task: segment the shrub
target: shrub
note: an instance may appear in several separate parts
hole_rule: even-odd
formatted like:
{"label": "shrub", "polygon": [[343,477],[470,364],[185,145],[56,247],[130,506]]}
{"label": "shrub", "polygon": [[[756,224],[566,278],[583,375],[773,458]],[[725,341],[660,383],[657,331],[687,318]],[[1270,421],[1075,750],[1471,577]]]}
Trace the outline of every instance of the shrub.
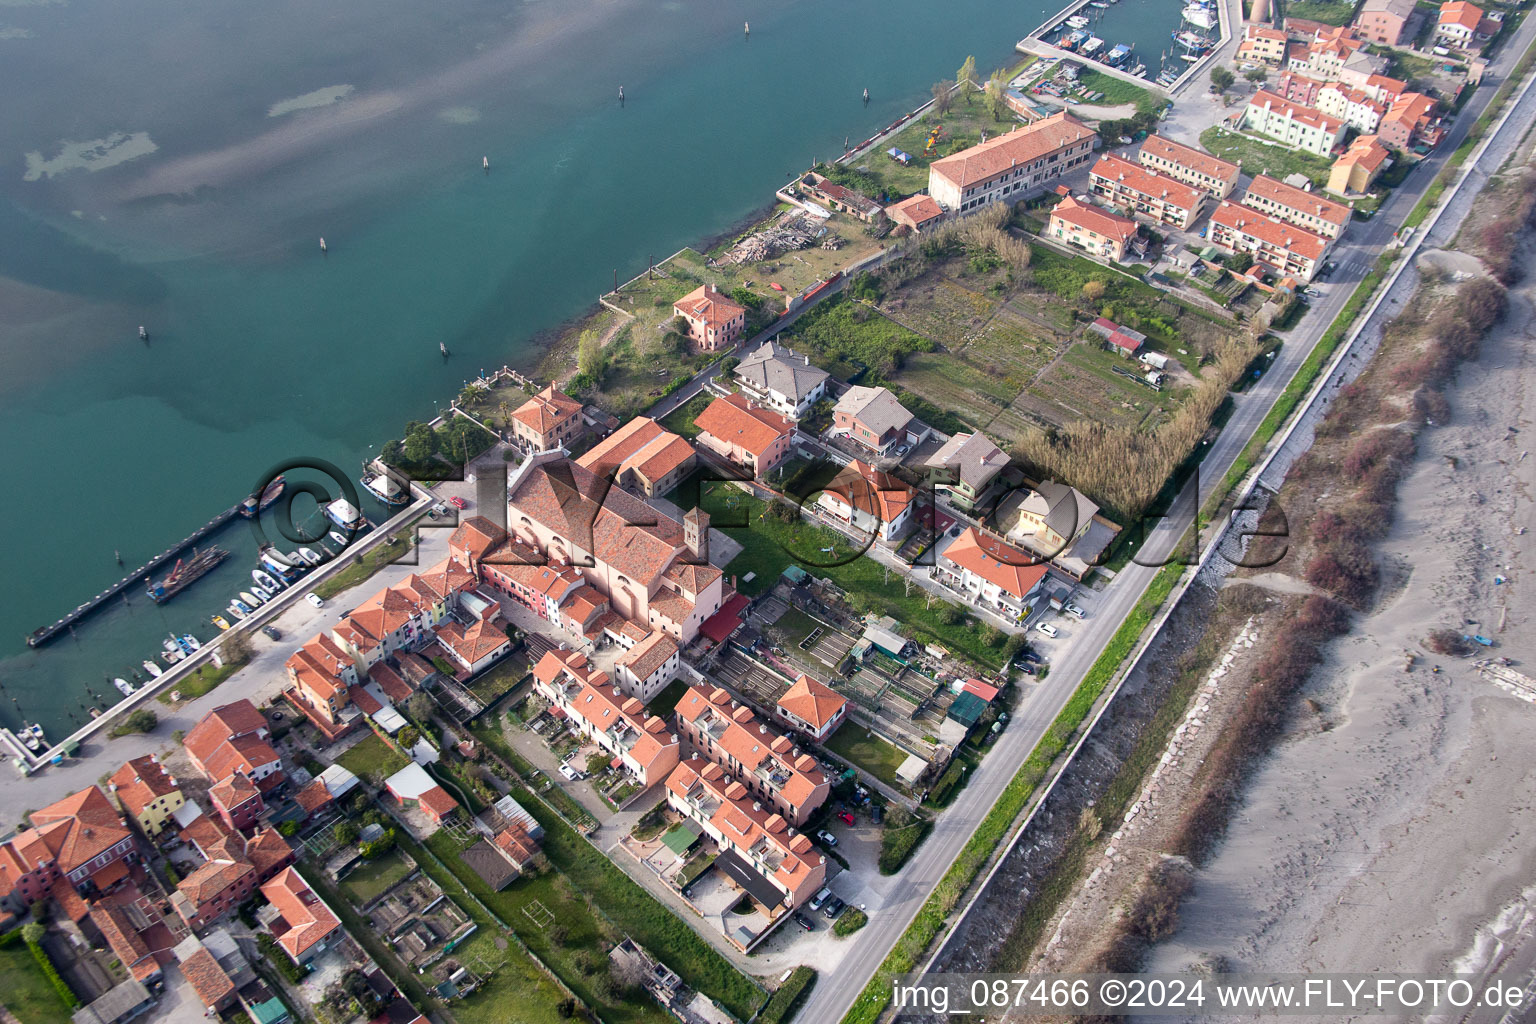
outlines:
{"label": "shrub", "polygon": [[792,1019],[817,980],[817,972],[809,967],[801,966],[795,968],[789,977],[772,995],[757,1018],[759,1024],[784,1024]]}
{"label": "shrub", "polygon": [[1336,543],[1322,547],[1307,562],[1304,572],[1306,580],[1313,585],[1355,606],[1361,606],[1377,583],[1377,569],[1363,545]]}
{"label": "shrub", "polygon": [[[40,943],[44,928],[34,921],[23,928],[22,935],[34,958],[54,989],[61,1001],[68,1009],[73,1010],[81,1005],[80,1001],[59,973]],[[30,933],[28,929],[37,929]]]}
{"label": "shrub", "polygon": [[1465,657],[1473,653],[1472,643],[1456,630],[1441,628],[1431,632],[1424,640],[1424,646],[1434,653],[1446,656]]}
{"label": "shrub", "polygon": [[943,807],[952,796],[955,790],[965,777],[966,770],[964,762],[957,760],[953,760],[928,792],[927,801],[936,806]]}
{"label": "shrub", "polygon": [[913,815],[903,810],[892,809],[882,832],[878,867],[881,874],[888,875],[896,873],[906,862],[931,829],[932,823],[928,818]]}
{"label": "shrub", "polygon": [[1484,333],[1505,316],[1508,308],[1508,298],[1506,290],[1494,281],[1484,278],[1478,278],[1467,282],[1458,289],[1456,304],[1464,321],[1480,334]]}
{"label": "shrub", "polygon": [[865,912],[856,908],[848,908],[837,920],[832,929],[834,936],[845,937],[858,931],[869,921]]}
{"label": "shrub", "polygon": [[139,734],[152,732],[158,724],[158,717],[154,711],[146,708],[140,708],[130,713],[111,730],[111,736],[116,737],[132,734]]}

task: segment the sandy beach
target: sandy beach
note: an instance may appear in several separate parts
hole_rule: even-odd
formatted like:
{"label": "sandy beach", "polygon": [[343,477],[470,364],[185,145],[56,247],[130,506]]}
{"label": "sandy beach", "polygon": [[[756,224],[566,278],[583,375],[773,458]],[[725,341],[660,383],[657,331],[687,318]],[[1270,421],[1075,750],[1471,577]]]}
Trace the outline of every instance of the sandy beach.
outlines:
{"label": "sandy beach", "polygon": [[[1420,641],[1440,626],[1494,638],[1496,651],[1530,675],[1536,652],[1529,587],[1536,460],[1526,457],[1536,422],[1531,345],[1536,285],[1512,289],[1510,313],[1448,390],[1453,422],[1423,430],[1412,470],[1400,485],[1397,523],[1378,551],[1383,583],[1375,605],[1332,650],[1302,695],[1317,702],[1332,728],[1299,731],[1277,749],[1251,781],[1243,809],[1215,858],[1198,872],[1175,936],[1154,950],[1147,969],[1172,971],[1218,955],[1230,971],[1464,971],[1527,984],[1536,954],[1531,938],[1536,876],[1536,771],[1536,708],[1483,679],[1469,660],[1426,653]],[[1419,654],[1415,669],[1404,672],[1406,650]]]}

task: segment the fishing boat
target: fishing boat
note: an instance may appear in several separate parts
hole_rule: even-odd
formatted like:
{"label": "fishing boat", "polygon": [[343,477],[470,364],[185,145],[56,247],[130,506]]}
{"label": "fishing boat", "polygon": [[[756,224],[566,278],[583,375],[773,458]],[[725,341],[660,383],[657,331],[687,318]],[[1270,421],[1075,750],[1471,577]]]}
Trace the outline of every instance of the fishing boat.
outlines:
{"label": "fishing boat", "polygon": [[242,591],[238,596],[245,604],[254,608],[264,603],[264,600],[259,598],[249,591]]}
{"label": "fishing boat", "polygon": [[121,677],[113,678],[113,685],[125,696],[132,696],[136,689],[127,681]]}
{"label": "fishing boat", "polygon": [[361,529],[365,523],[362,513],[352,504],[344,498],[338,498],[325,506],[325,515],[336,525],[349,532]]}
{"label": "fishing boat", "polygon": [[211,621],[222,631],[228,631],[231,627],[230,622],[221,615],[216,614],[211,617]]}
{"label": "fishing boat", "polygon": [[1079,46],[1090,36],[1083,28],[1074,30],[1056,44],[1061,48],[1070,51],[1076,51]]}
{"label": "fishing boat", "polygon": [[254,613],[254,607],[248,603],[240,599],[236,599],[231,602],[231,607],[237,610],[247,616]]}
{"label": "fishing boat", "polygon": [[1104,44],[1104,40],[1096,36],[1091,36],[1081,47],[1079,51],[1083,56],[1091,58],[1103,48]]}
{"label": "fishing boat", "polygon": [[1129,72],[1135,77],[1145,78],[1147,76],[1148,70],[1145,64],[1139,63]]}
{"label": "fishing boat", "polygon": [[255,569],[251,574],[254,581],[262,588],[274,595],[282,589],[282,585],[270,574],[260,569]]}
{"label": "fishing boat", "polygon": [[1175,31],[1171,33],[1173,40],[1190,51],[1196,53],[1203,53],[1210,48],[1210,41],[1191,31]]}
{"label": "fishing boat", "polygon": [[1131,46],[1124,44],[1116,44],[1104,59],[1105,63],[1117,67],[1124,63],[1130,56],[1132,50]]}
{"label": "fishing boat", "polygon": [[410,501],[409,491],[403,488],[391,477],[385,473],[366,475],[359,480],[362,486],[381,501],[392,506],[404,505]]}
{"label": "fishing boat", "polygon": [[1202,29],[1213,29],[1217,23],[1217,17],[1214,12],[1198,4],[1190,4],[1183,9],[1182,17],[1185,21]]}
{"label": "fishing boat", "polygon": [[163,670],[151,660],[147,659],[140,663],[147,673],[152,677],[158,677],[163,674]]}
{"label": "fishing boat", "polygon": [[264,571],[287,583],[294,581],[303,574],[304,568],[297,559],[290,560],[271,548],[266,548],[261,555],[261,564]]}
{"label": "fishing boat", "polygon": [[275,595],[269,591],[264,587],[257,585],[253,585],[252,590],[253,595],[257,597],[264,603],[271,600]]}
{"label": "fishing boat", "polygon": [[302,547],[297,550],[300,557],[312,566],[318,566],[322,564],[324,560],[316,551],[308,547]]}
{"label": "fishing boat", "polygon": [[190,559],[179,559],[168,574],[157,583],[149,582],[145,591],[152,601],[158,604],[168,600],[219,564],[228,556],[229,552],[216,546],[200,551],[195,549]]}
{"label": "fishing boat", "polygon": [[247,496],[243,501],[240,507],[240,514],[246,518],[253,518],[260,512],[267,508],[281,496],[285,488],[285,481],[283,476],[279,475],[266,485],[261,494],[259,500],[255,495]]}
{"label": "fishing boat", "polygon": [[1090,23],[1090,19],[1083,15],[1075,15],[1066,19],[1066,24],[1072,28],[1077,29],[1086,28]]}

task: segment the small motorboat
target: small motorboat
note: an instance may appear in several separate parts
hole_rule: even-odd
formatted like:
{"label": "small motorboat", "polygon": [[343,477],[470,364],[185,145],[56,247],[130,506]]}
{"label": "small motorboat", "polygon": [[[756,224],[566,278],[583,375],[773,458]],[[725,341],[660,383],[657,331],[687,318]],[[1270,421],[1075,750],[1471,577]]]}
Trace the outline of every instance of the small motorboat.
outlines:
{"label": "small motorboat", "polygon": [[1090,24],[1090,19],[1082,15],[1075,15],[1066,19],[1066,24],[1072,28],[1076,29],[1085,28]]}
{"label": "small motorboat", "polygon": [[236,599],[230,604],[235,608],[247,615],[253,614],[255,610],[254,606],[241,599]]}
{"label": "small motorboat", "polygon": [[254,581],[261,587],[270,593],[274,595],[282,589],[282,585],[270,574],[260,569],[252,571],[251,575]]}
{"label": "small motorboat", "polygon": [[324,560],[314,549],[307,547],[302,547],[298,549],[298,556],[312,566],[318,566],[323,564]]}
{"label": "small motorboat", "polygon": [[178,637],[178,645],[189,654],[198,651],[202,646],[199,640],[193,634],[183,634]]}
{"label": "small motorboat", "polygon": [[40,739],[32,733],[33,726],[24,724],[17,736],[30,751],[37,753],[41,751],[42,747]]}
{"label": "small motorboat", "polygon": [[254,609],[265,602],[249,591],[242,591],[239,595],[240,600]]}
{"label": "small motorboat", "polygon": [[126,680],[121,677],[113,678],[113,685],[125,696],[132,696],[136,689]]}
{"label": "small motorboat", "polygon": [[228,615],[238,621],[248,617],[248,613],[241,609],[238,602],[232,602],[225,610]]}
{"label": "small motorboat", "polygon": [[349,538],[339,531],[332,530],[329,534],[329,538],[343,549],[350,543]]}
{"label": "small motorboat", "polygon": [[211,621],[222,631],[228,631],[231,627],[231,623],[221,615],[216,614],[211,617]]}
{"label": "small motorboat", "polygon": [[264,587],[257,585],[253,585],[252,590],[253,595],[257,597],[263,604],[273,599],[274,595]]}
{"label": "small motorboat", "polygon": [[146,659],[141,663],[146,672],[152,677],[159,677],[164,672],[161,668],[151,660]]}

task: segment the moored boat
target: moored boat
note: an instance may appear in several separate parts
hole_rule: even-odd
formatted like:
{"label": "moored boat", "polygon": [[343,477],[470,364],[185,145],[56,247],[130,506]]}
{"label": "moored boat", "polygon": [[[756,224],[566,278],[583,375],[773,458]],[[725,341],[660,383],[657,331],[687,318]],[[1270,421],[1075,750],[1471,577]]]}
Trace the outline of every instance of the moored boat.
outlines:
{"label": "moored boat", "polygon": [[136,689],[126,680],[121,677],[113,678],[113,683],[116,688],[126,696],[132,696]]}
{"label": "moored boat", "polygon": [[177,560],[171,571],[158,582],[147,581],[146,594],[157,604],[166,601],[215,567],[227,557],[230,552],[216,546],[200,551],[195,550],[190,558]]}
{"label": "moored boat", "polygon": [[178,644],[181,648],[189,654],[198,651],[202,647],[201,642],[193,635],[189,633],[182,634],[177,638]]}
{"label": "moored boat", "polygon": [[279,475],[270,482],[263,490],[259,499],[254,495],[249,496],[244,499],[240,507],[240,514],[247,518],[254,518],[260,511],[264,510],[280,497],[285,488],[284,476]]}
{"label": "moored boat", "polygon": [[1075,15],[1070,17],[1066,20],[1066,24],[1071,28],[1078,29],[1087,27],[1090,23],[1090,19],[1082,15]]}
{"label": "moored boat", "polygon": [[141,663],[146,672],[152,677],[159,677],[164,672],[161,668],[151,660],[146,659]]}
{"label": "moored boat", "polygon": [[1182,11],[1182,16],[1185,21],[1202,29],[1213,29],[1217,23],[1217,15],[1209,9],[1197,4],[1190,4]]}
{"label": "moored boat", "polygon": [[299,557],[312,566],[318,566],[322,564],[324,560],[318,553],[311,548],[307,547],[301,547],[298,550]]}
{"label": "moored boat", "polygon": [[260,569],[252,571],[251,575],[253,579],[258,585],[274,595],[282,589],[282,585],[270,574]]}
{"label": "moored boat", "polygon": [[263,604],[272,599],[274,595],[264,587],[259,585],[253,585],[252,590],[253,595],[259,598]]}
{"label": "moored boat", "polygon": [[40,752],[42,748],[41,740],[32,733],[32,726],[24,724],[22,728],[16,735],[31,752],[36,753]]}
{"label": "moored boat", "polygon": [[337,498],[325,506],[324,512],[327,518],[345,531],[355,531],[360,529],[366,524],[363,515],[354,505],[344,498]]}
{"label": "moored boat", "polygon": [[251,592],[247,591],[242,591],[239,595],[240,600],[253,609],[265,602],[263,599],[259,598]]}
{"label": "moored boat", "polygon": [[344,549],[350,542],[348,538],[342,533],[338,531],[331,531],[328,538]]}
{"label": "moored boat", "polygon": [[241,609],[238,602],[232,602],[225,610],[228,615],[238,621],[248,617],[248,613]]}
{"label": "moored boat", "polygon": [[211,621],[222,631],[232,628],[230,622],[221,615],[216,614],[211,617]]}
{"label": "moored boat", "polygon": [[1087,41],[1083,43],[1079,51],[1085,57],[1092,57],[1104,47],[1104,40],[1096,36],[1092,36]]}
{"label": "moored boat", "polygon": [[362,486],[377,498],[389,505],[395,506],[407,504],[410,499],[409,491],[401,486],[397,481],[386,473],[367,474],[359,480]]}

